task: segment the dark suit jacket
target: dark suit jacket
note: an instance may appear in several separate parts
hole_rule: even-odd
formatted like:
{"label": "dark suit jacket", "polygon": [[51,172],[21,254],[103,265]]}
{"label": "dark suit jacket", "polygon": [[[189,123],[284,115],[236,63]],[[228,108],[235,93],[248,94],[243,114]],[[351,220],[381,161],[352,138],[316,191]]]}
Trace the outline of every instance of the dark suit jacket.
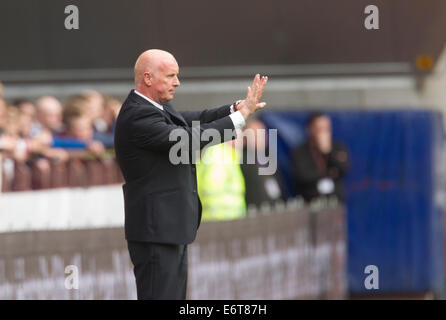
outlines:
{"label": "dark suit jacket", "polygon": [[349,162],[347,150],[340,142],[333,142],[332,151],[327,155],[323,156],[326,164],[325,170],[321,170],[316,163],[316,161],[308,140],[294,149],[292,153],[292,158],[294,174],[298,194],[301,194],[306,201],[310,201],[315,198],[321,196],[318,190],[317,185],[320,179],[328,177],[334,181],[334,192],[328,195],[335,195],[340,201],[344,201],[344,193],[343,178],[347,172],[349,167]]}
{"label": "dark suit jacket", "polygon": [[[190,111],[178,112],[170,104],[164,105],[164,109],[169,113],[170,117],[162,111],[137,94],[132,90],[123,104],[117,119],[115,131],[115,145],[116,157],[126,182],[123,186],[125,209],[125,235],[127,240],[162,243],[183,244],[191,243],[195,239],[201,218],[201,204],[197,193],[196,170],[194,164],[172,164],[169,158],[169,150],[177,141],[169,141],[169,136],[173,129],[180,129],[190,138],[206,129],[214,128],[223,136],[224,129],[234,130],[233,123],[229,116],[230,112],[230,105],[214,109],[194,112]],[[200,130],[192,128],[192,121],[200,121]],[[200,143],[200,149],[209,143],[205,141]],[[189,140],[189,152],[192,144]]]}

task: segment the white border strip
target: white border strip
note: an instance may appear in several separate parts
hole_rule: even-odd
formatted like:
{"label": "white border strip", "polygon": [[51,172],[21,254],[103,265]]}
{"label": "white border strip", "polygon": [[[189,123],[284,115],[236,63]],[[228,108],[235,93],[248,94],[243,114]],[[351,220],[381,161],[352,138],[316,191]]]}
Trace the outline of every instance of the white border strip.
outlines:
{"label": "white border strip", "polygon": [[124,210],[122,189],[119,185],[85,188],[65,188],[52,190],[4,193],[0,194],[0,232],[36,231],[41,230],[63,230],[120,227],[124,226]]}

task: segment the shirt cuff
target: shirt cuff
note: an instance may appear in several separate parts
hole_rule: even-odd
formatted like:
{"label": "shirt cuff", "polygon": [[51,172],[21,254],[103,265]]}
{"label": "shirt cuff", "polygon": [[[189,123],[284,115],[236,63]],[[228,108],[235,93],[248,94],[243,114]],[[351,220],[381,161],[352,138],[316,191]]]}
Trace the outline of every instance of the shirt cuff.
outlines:
{"label": "shirt cuff", "polygon": [[230,112],[231,114],[235,112],[234,108],[234,104],[235,105],[239,104],[242,100],[238,100],[230,106]]}
{"label": "shirt cuff", "polygon": [[245,125],[245,120],[243,116],[240,111],[238,111],[231,113],[229,116],[231,119],[236,130],[239,129],[243,128]]}

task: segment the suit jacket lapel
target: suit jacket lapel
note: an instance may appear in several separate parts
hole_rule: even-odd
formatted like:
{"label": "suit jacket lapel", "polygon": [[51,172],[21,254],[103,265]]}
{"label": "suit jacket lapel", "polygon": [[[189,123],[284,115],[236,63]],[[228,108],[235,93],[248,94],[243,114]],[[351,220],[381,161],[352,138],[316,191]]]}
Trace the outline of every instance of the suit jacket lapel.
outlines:
{"label": "suit jacket lapel", "polygon": [[[164,112],[157,107],[155,106],[147,100],[136,94],[133,89],[131,92],[134,99],[135,99],[141,104],[150,106],[158,110],[169,122],[173,122],[173,120],[168,117]],[[177,119],[182,123],[187,125],[186,121],[184,119],[173,107],[168,104],[164,105],[163,106],[164,110],[168,112],[169,113],[171,117],[173,117]]]}
{"label": "suit jacket lapel", "polygon": [[164,109],[173,117],[177,119],[184,124],[187,125],[187,123],[181,114],[174,109],[168,102],[167,104],[163,105]]}

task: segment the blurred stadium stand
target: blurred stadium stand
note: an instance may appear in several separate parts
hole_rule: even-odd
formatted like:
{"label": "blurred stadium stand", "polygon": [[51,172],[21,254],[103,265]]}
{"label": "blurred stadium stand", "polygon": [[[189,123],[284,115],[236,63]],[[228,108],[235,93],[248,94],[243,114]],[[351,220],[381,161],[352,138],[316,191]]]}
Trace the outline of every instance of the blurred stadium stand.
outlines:
{"label": "blurred stadium stand", "polygon": [[[445,176],[444,129],[442,113],[422,110],[344,111],[329,111],[333,126],[333,136],[335,140],[344,142],[350,154],[351,168],[345,180],[347,199],[346,203],[348,232],[348,286],[351,296],[372,295],[370,294],[393,296],[409,294],[442,293],[444,289],[445,264],[444,245]],[[296,192],[291,170],[291,163],[289,155],[293,147],[299,144],[305,136],[305,123],[308,116],[306,112],[284,111],[264,113],[261,118],[268,128],[278,128],[278,163],[286,182],[288,196],[294,196]],[[379,268],[380,286],[376,292],[368,290],[364,287],[364,268],[368,265],[375,265]]]}

